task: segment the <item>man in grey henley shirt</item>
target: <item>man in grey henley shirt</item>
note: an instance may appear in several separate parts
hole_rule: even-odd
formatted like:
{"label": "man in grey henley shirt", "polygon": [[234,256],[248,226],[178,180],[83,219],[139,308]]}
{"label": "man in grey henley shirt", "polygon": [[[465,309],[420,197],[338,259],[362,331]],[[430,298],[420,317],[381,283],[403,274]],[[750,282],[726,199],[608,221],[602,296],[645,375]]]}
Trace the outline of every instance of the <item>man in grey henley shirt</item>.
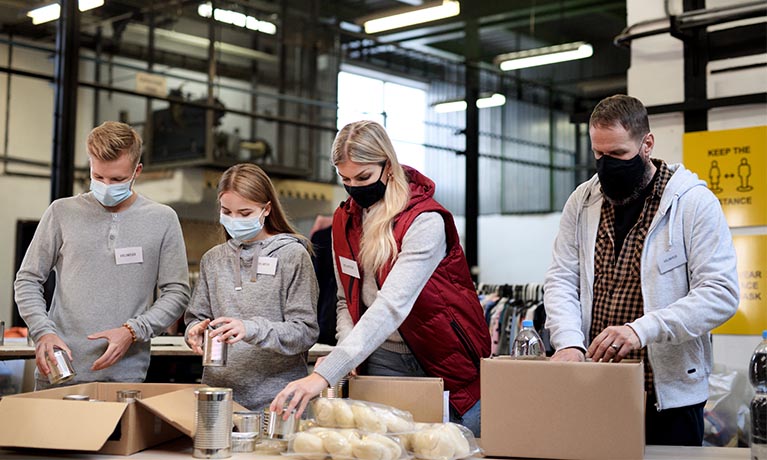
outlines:
{"label": "man in grey henley shirt", "polygon": [[[142,382],[145,378],[150,358],[150,338],[174,323],[183,313],[189,298],[188,271],[185,247],[178,218],[170,207],[156,203],[132,191],[133,183],[143,169],[140,162],[141,139],[131,127],[123,123],[107,122],[91,131],[87,144],[91,170],[91,192],[54,201],[43,215],[16,278],[14,298],[36,344],[36,389],[48,388],[46,354],[52,356],[54,346],[70,352],[77,375],[69,384],[97,381]],[[56,286],[50,310],[46,309],[42,286],[52,271],[56,273]]]}

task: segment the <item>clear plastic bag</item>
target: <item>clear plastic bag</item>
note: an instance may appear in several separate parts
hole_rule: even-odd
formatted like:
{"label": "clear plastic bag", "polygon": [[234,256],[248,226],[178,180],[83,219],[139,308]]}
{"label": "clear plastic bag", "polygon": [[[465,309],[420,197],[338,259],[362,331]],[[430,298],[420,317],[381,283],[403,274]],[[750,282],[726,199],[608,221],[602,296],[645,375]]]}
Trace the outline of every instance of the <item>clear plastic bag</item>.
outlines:
{"label": "clear plastic bag", "polygon": [[407,453],[397,438],[377,433],[366,432],[355,429],[349,429],[316,427],[290,436],[286,455],[307,460],[403,460],[408,458]]}
{"label": "clear plastic bag", "polygon": [[477,455],[482,453],[472,432],[466,427],[453,423],[416,423],[414,426],[415,430],[411,433],[399,435],[400,441],[405,449],[416,458],[426,460],[457,460]]}
{"label": "clear plastic bag", "polygon": [[747,445],[748,433],[748,404],[754,391],[748,385],[746,376],[741,372],[718,366],[709,377],[709,396],[704,409],[704,446],[734,447]]}
{"label": "clear plastic bag", "polygon": [[386,405],[357,400],[328,398],[317,398],[312,403],[312,409],[317,424],[322,427],[333,428],[355,428],[365,432],[395,434],[412,432],[414,427],[413,417],[410,413]]}

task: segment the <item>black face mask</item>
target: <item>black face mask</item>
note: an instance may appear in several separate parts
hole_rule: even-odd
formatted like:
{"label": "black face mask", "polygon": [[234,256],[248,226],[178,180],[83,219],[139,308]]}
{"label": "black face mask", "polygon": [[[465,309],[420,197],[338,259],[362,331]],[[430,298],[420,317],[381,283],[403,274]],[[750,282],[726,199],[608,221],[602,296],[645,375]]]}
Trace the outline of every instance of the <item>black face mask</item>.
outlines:
{"label": "black face mask", "polygon": [[615,201],[622,201],[627,199],[639,188],[644,177],[647,165],[639,152],[634,157],[628,160],[622,160],[606,155],[604,155],[596,161],[597,172],[600,182],[603,191],[607,197]]}
{"label": "black face mask", "polygon": [[354,186],[344,185],[344,187],[353,200],[362,208],[367,208],[381,200],[384,196],[386,189],[386,185],[381,180],[385,167],[385,163],[377,181],[371,184],[360,186]]}

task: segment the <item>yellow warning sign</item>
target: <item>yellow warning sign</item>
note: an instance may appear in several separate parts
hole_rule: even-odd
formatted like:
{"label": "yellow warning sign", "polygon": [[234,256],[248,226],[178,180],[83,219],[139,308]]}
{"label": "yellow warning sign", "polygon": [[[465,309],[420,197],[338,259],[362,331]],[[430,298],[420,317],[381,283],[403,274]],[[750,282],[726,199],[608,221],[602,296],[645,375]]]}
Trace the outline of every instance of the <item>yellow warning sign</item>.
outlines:
{"label": "yellow warning sign", "polygon": [[735,334],[758,335],[767,327],[767,235],[739,235],[733,237],[737,258],[740,293],[740,302],[738,310],[734,317],[712,332],[720,334]]}
{"label": "yellow warning sign", "polygon": [[767,126],[728,130],[688,133],[684,134],[683,161],[686,167],[696,173],[701,179],[706,181],[709,188],[718,198],[730,227],[767,225]]}

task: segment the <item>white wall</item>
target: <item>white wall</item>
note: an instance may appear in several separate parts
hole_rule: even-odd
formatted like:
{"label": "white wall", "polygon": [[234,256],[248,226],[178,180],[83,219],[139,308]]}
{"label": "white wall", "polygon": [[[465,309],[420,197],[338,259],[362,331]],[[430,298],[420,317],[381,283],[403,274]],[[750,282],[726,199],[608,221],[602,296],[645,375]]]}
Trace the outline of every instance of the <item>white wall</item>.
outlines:
{"label": "white wall", "polygon": [[[641,99],[647,106],[684,102],[683,57],[682,42],[665,34],[652,37],[634,40],[631,45],[631,67],[628,74],[628,94]],[[708,98],[714,98],[767,91],[767,80],[763,67],[710,75],[712,69],[765,62],[767,55],[759,55],[710,63],[708,70]],[[681,112],[652,116],[650,120],[652,130],[656,136],[656,147],[654,155],[668,162],[681,162],[683,157],[682,145],[684,130],[684,120]],[[716,364],[745,371],[752,351],[760,340],[759,336],[728,335],[714,335],[714,359]],[[720,108],[709,111],[709,131],[767,125],[767,108],[763,105]],[[664,16],[664,0],[629,0],[627,4],[628,24]],[[742,4],[742,0],[708,0],[707,8]],[[733,233],[767,234],[767,226],[747,229],[732,229]],[[672,2],[672,7],[679,12],[681,2]],[[652,28],[661,26],[656,24],[647,27]],[[646,30],[638,27],[635,31]]]}
{"label": "white wall", "polygon": [[[479,282],[493,284],[509,284],[542,283],[551,260],[551,250],[559,225],[560,213],[536,215],[498,215],[480,216],[478,224],[478,255],[480,271],[478,278]],[[462,216],[455,219],[462,237],[464,236],[465,220]]]}

